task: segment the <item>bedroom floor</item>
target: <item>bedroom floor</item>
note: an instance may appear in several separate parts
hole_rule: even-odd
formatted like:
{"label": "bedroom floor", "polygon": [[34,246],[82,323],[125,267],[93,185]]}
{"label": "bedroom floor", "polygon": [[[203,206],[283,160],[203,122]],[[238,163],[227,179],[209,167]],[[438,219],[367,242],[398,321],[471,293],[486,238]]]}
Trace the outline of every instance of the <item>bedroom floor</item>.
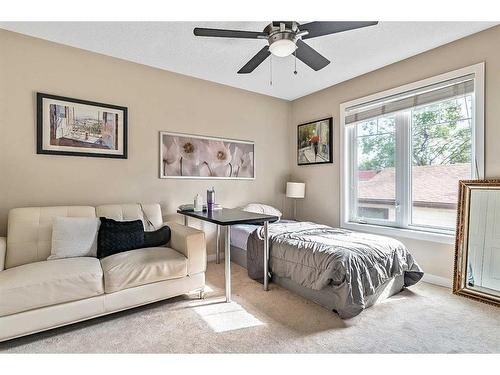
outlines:
{"label": "bedroom floor", "polygon": [[246,270],[232,263],[233,300],[231,304],[219,303],[223,294],[223,264],[209,263],[207,273],[207,283],[210,289],[205,300],[196,299],[194,295],[179,297],[170,300],[7,342],[0,343],[0,352],[45,353],[117,352],[138,353],[253,353],[258,352],[281,353],[413,353],[500,352],[500,309],[451,294],[450,290],[422,282],[349,320],[343,321],[337,315],[274,284],[269,292],[263,292],[260,285],[247,277]]}

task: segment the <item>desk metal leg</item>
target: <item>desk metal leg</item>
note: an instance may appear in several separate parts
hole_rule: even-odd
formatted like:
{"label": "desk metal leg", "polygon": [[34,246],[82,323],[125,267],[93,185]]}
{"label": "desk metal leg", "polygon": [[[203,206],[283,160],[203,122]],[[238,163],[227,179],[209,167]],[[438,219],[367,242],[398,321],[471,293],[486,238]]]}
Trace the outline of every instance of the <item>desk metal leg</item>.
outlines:
{"label": "desk metal leg", "polygon": [[269,273],[268,269],[269,265],[269,243],[268,226],[268,222],[266,221],[265,220],[263,229],[264,231],[264,283],[264,290],[268,292],[268,275]]}
{"label": "desk metal leg", "polygon": [[188,216],[184,215],[184,225],[187,226],[188,226]]}
{"label": "desk metal leg", "polygon": [[216,225],[216,264],[220,264],[220,225]]}
{"label": "desk metal leg", "polygon": [[230,260],[230,225],[226,226],[225,227],[225,282],[225,286],[226,302],[231,302],[231,283]]}

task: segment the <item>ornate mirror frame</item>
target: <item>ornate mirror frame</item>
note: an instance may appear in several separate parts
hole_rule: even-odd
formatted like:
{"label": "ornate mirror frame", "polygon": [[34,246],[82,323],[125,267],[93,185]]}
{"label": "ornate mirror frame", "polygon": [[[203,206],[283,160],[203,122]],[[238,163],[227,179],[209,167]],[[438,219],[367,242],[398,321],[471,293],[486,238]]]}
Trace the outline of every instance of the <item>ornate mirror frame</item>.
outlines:
{"label": "ornate mirror frame", "polygon": [[469,232],[470,206],[471,192],[474,190],[489,190],[491,189],[500,190],[500,179],[490,179],[488,180],[463,180],[459,182],[458,210],[455,247],[454,271],[453,284],[453,293],[459,295],[493,305],[500,306],[500,295],[495,295],[474,289],[468,287],[466,281],[467,275]]}

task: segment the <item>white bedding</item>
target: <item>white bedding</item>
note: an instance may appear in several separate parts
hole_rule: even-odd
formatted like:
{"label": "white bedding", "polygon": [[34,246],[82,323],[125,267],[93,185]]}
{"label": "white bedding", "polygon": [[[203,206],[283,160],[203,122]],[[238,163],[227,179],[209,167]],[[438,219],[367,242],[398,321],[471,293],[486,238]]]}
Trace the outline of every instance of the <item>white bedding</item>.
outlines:
{"label": "white bedding", "polygon": [[255,229],[259,227],[258,225],[244,224],[240,224],[231,226],[231,234],[230,245],[246,250],[247,248],[247,241],[249,236]]}

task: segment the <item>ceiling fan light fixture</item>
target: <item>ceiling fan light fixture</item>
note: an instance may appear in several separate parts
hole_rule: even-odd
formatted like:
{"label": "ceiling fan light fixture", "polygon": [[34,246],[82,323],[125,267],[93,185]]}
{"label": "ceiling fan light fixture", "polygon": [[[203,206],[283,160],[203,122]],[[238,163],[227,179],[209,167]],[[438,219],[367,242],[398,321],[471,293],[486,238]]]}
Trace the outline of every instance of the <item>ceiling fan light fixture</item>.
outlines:
{"label": "ceiling fan light fixture", "polygon": [[272,21],[262,32],[238,30],[217,29],[207,28],[194,28],[193,32],[195,36],[208,37],[233,38],[254,39],[267,39],[268,45],[263,46],[238,72],[238,74],[247,74],[252,72],[271,55],[279,57],[286,57],[292,55],[295,51],[295,63],[297,58],[298,59],[315,71],[321,70],[331,62],[302,40],[308,39],[376,25],[378,21],[315,21],[303,24],[293,21]]}
{"label": "ceiling fan light fixture", "polygon": [[287,39],[281,39],[273,42],[269,47],[269,51],[274,55],[280,57],[285,57],[291,55],[295,50],[297,48],[295,42],[291,40]]}

